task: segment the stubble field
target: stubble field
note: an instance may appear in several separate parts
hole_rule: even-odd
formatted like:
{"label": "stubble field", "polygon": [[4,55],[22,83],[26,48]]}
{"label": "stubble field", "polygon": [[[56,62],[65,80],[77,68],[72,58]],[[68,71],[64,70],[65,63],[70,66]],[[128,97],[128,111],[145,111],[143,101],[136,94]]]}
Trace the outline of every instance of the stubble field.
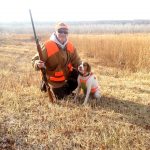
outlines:
{"label": "stubble field", "polygon": [[[74,104],[72,101],[72,97],[68,97],[65,99],[54,104],[50,104],[46,93],[41,93],[39,87],[41,75],[33,70],[31,63],[31,59],[36,51],[33,39],[33,35],[27,34],[1,34],[0,39],[0,119],[0,149],[17,150],[49,150],[58,149],[77,150],[81,149],[86,150],[110,149],[119,150],[150,150],[150,72],[149,68],[150,60],[150,34],[125,34],[115,35],[111,34],[103,35],[71,35],[70,38],[75,45],[82,59],[88,61],[92,66],[92,70],[97,77],[101,88],[102,98],[98,105],[94,105],[92,102],[88,105],[84,107],[80,104]],[[44,41],[50,35],[45,35],[40,38]]]}

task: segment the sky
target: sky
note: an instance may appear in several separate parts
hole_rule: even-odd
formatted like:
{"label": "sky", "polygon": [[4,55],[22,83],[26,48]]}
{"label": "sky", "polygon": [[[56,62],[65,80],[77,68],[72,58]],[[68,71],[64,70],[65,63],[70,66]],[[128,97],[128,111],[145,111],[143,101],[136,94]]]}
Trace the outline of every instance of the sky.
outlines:
{"label": "sky", "polygon": [[0,0],[0,23],[3,22],[26,22],[30,21],[29,13],[29,9],[31,9],[33,17],[35,21],[86,21],[107,20],[124,20],[145,19],[150,19],[150,0]]}

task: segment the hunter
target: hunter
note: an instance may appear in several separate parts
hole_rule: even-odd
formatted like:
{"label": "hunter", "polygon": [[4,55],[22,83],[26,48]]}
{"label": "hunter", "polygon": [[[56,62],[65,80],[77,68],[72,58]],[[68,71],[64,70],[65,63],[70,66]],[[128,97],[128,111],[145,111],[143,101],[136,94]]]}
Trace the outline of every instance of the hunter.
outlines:
{"label": "hunter", "polygon": [[[32,62],[33,66],[37,71],[41,69],[42,68],[46,68],[46,75],[48,82],[51,87],[54,94],[57,99],[62,99],[66,96],[71,94],[77,87],[77,81],[78,73],[77,68],[81,61],[76,49],[73,44],[69,41],[68,37],[69,31],[68,25],[62,22],[60,22],[55,26],[55,30],[47,41],[41,46],[42,50],[42,53],[44,61],[39,60],[39,55],[37,54],[32,58]],[[42,81],[41,87],[41,91],[45,91],[46,93],[46,88],[43,82]]]}

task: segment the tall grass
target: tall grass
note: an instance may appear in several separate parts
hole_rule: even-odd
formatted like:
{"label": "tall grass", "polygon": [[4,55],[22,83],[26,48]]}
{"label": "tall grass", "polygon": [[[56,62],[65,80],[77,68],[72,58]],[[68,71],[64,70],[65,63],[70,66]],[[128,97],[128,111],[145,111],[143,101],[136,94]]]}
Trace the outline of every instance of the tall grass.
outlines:
{"label": "tall grass", "polygon": [[106,34],[102,35],[72,35],[71,38],[76,47],[78,51],[82,51],[83,52],[89,57],[91,57],[97,59],[101,65],[114,67],[118,67],[122,69],[128,69],[134,72],[137,71],[146,70],[144,71],[149,71],[150,57],[150,34]]}

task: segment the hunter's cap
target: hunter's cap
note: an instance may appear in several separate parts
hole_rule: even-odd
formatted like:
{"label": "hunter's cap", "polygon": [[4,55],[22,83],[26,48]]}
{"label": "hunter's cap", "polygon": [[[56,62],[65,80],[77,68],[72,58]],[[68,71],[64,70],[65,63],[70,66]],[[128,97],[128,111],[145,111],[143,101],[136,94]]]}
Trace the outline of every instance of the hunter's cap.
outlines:
{"label": "hunter's cap", "polygon": [[55,29],[56,31],[60,29],[64,29],[68,30],[68,25],[64,24],[66,23],[60,22],[57,24],[56,23]]}

